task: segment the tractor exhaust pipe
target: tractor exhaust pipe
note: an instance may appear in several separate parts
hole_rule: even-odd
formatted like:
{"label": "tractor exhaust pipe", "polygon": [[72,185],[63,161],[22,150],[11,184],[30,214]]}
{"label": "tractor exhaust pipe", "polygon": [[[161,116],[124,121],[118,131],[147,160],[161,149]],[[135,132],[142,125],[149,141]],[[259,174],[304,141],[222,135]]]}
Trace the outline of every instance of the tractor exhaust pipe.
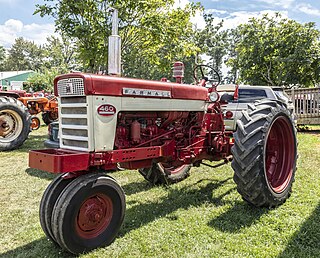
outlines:
{"label": "tractor exhaust pipe", "polygon": [[108,74],[111,75],[120,76],[121,74],[121,39],[119,35],[118,34],[118,25],[119,21],[118,16],[118,10],[114,9],[113,8],[112,23],[112,34],[109,38],[108,47]]}

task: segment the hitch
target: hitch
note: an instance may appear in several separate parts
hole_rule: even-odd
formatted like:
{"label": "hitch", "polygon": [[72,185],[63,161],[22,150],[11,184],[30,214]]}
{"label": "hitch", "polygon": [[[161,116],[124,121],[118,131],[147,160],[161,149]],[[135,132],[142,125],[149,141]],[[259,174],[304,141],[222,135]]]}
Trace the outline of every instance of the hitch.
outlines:
{"label": "hitch", "polygon": [[220,167],[221,166],[227,164],[232,161],[233,157],[231,154],[230,156],[226,157],[223,162],[219,163],[215,165],[210,165],[206,163],[203,162],[199,163],[209,167],[214,168]]}

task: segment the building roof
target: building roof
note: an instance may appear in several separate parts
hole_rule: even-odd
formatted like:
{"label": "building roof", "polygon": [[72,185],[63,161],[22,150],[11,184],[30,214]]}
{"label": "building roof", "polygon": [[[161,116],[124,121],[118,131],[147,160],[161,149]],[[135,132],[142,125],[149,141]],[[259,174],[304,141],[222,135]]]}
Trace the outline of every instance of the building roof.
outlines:
{"label": "building roof", "polygon": [[6,79],[14,76],[23,74],[28,73],[34,72],[31,70],[27,70],[25,71],[6,71],[0,72],[0,80]]}

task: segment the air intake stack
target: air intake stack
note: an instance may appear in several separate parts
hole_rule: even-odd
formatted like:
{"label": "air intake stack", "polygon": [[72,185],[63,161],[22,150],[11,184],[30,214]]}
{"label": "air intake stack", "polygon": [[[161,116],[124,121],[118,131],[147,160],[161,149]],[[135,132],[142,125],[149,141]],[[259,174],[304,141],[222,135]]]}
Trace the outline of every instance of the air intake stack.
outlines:
{"label": "air intake stack", "polygon": [[120,76],[121,74],[121,39],[119,35],[118,34],[118,25],[119,21],[118,16],[118,11],[119,10],[113,9],[112,22],[112,34],[109,38],[108,51],[108,74],[111,75]]}

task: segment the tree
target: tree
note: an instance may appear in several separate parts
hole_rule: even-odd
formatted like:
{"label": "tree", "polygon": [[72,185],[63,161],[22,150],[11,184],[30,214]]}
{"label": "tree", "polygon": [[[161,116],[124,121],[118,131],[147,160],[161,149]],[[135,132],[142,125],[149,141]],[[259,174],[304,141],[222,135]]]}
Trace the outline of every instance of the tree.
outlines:
{"label": "tree", "polygon": [[314,23],[301,24],[293,20],[282,18],[279,13],[274,17],[264,16],[260,19],[253,18],[246,24],[241,25],[237,28],[237,32],[240,36],[235,49],[237,54],[230,58],[229,63],[233,68],[239,69],[240,79],[242,82],[256,85],[285,85],[296,84],[308,86],[315,85],[319,80],[320,53],[319,48],[319,39],[320,33],[315,27]]}
{"label": "tree", "polygon": [[9,71],[22,70],[38,70],[41,68],[44,55],[43,49],[39,46],[37,46],[34,42],[28,41],[19,36],[15,41],[11,48],[8,52],[8,56],[4,63],[4,69]]}
{"label": "tree", "polygon": [[41,91],[43,90],[47,92],[52,92],[53,90],[53,82],[55,77],[61,74],[69,72],[69,71],[66,67],[63,71],[63,68],[59,67],[54,67],[52,68],[43,70],[43,72],[37,72],[30,76],[27,81],[24,85],[24,88],[28,91],[31,87],[33,91]]}
{"label": "tree", "polygon": [[230,68],[227,73],[227,74],[224,79],[225,79],[225,83],[235,84],[238,83],[238,75],[239,71],[238,58],[238,53],[236,49],[237,43],[238,45],[240,38],[239,31],[236,27],[235,29],[229,29],[227,32],[227,41],[228,43],[226,51],[227,53],[227,57],[225,61],[226,65]]}
{"label": "tree", "polygon": [[6,57],[6,51],[4,47],[2,46],[0,46],[0,71],[4,71],[4,64]]}
{"label": "tree", "polygon": [[41,16],[50,15],[55,18],[56,26],[57,30],[64,33],[69,37],[75,40],[79,50],[79,56],[83,62],[84,68],[89,71],[93,72],[105,69],[107,62],[107,41],[111,31],[110,11],[109,7],[116,8],[119,12],[119,32],[122,39],[122,49],[123,71],[124,75],[134,77],[140,77],[152,79],[156,79],[161,74],[168,74],[168,68],[172,65],[173,61],[186,57],[190,57],[197,49],[190,39],[193,35],[192,25],[190,19],[196,10],[201,9],[199,4],[189,4],[184,8],[172,8],[175,0],[152,0],[148,1],[140,0],[130,0],[126,1],[116,0],[83,0],[79,1],[53,0],[46,0],[50,4],[38,5],[35,13],[39,13]]}
{"label": "tree", "polygon": [[204,17],[206,24],[205,28],[199,32],[198,41],[198,46],[202,51],[202,52],[209,56],[209,61],[208,65],[212,66],[219,74],[222,79],[222,66],[224,57],[227,53],[227,49],[228,43],[227,38],[228,34],[226,30],[222,30],[223,25],[223,21],[215,25],[215,21],[212,14],[205,14]]}
{"label": "tree", "polygon": [[43,66],[44,66],[41,70],[54,68],[62,70],[67,70],[80,69],[77,58],[76,46],[72,40],[62,35],[61,37],[51,36],[47,38],[47,43],[43,46],[44,52],[44,61]]}

